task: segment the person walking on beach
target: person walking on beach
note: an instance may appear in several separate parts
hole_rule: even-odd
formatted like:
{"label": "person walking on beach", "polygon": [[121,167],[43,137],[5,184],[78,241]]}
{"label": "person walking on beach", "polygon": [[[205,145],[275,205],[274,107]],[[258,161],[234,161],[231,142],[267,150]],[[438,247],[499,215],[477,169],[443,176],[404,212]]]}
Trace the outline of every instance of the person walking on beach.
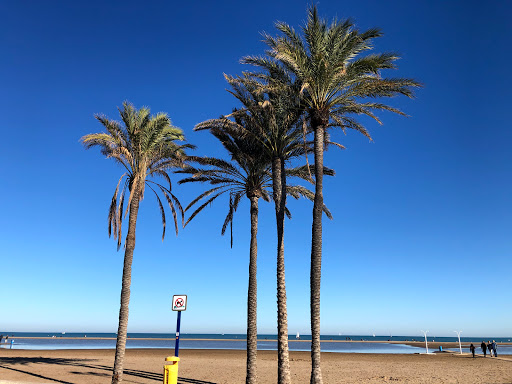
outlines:
{"label": "person walking on beach", "polygon": [[484,357],[486,357],[487,347],[486,343],[484,342],[486,341],[482,341],[481,346],[481,347]]}
{"label": "person walking on beach", "polygon": [[495,357],[497,357],[497,342],[496,344],[495,340],[493,340],[492,345],[492,349]]}
{"label": "person walking on beach", "polygon": [[489,352],[490,357],[493,357],[492,344],[489,340],[487,343],[487,348]]}
{"label": "person walking on beach", "polygon": [[475,358],[475,350],[476,350],[475,346],[471,343],[470,347],[469,348],[472,354],[473,358]]}

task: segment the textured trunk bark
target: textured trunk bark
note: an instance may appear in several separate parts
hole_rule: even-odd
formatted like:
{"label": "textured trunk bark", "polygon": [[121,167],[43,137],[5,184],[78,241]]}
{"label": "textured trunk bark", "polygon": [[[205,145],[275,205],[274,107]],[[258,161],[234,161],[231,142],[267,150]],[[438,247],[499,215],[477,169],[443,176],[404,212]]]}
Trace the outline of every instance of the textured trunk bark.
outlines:
{"label": "textured trunk bark", "polygon": [[322,218],[323,196],[323,155],[324,127],[312,123],[315,135],[314,140],[315,178],[315,192],[313,212],[312,237],[310,283],[311,328],[312,336],[311,350],[312,368],[310,384],[323,384],[321,372],[320,359],[320,296],[321,274],[322,244]]}
{"label": "textured trunk bark", "polygon": [[246,384],[253,384],[257,383],[257,368],[256,364],[257,352],[257,241],[258,219],[258,197],[250,197],[251,232],[250,249],[249,276],[247,312],[247,351]]}
{"label": "textured trunk bark", "polygon": [[287,310],[284,253],[284,222],[286,202],[286,183],[285,164],[282,158],[274,158],[272,164],[272,176],[276,216],[277,234],[277,296],[278,318],[278,384],[287,384],[291,383],[291,379],[289,359],[288,338]]}
{"label": "textured trunk bark", "polygon": [[139,193],[134,193],[130,208],[128,233],[126,237],[124,263],[122,282],[121,300],[120,307],[115,359],[112,380],[112,384],[118,384],[122,382],[125,351],[126,342],[129,311],[130,290],[131,280],[131,271],[133,258],[133,254],[135,246],[135,238],[136,224],[139,206]]}

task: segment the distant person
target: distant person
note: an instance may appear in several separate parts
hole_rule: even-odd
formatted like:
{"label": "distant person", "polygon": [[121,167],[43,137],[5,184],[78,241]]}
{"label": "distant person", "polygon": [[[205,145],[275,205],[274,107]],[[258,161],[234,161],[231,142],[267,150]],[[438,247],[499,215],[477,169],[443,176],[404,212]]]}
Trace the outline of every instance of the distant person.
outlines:
{"label": "distant person", "polygon": [[496,344],[495,340],[493,340],[492,345],[492,349],[495,357],[497,357],[497,342]]}
{"label": "distant person", "polygon": [[493,356],[492,344],[489,340],[487,343],[487,348],[489,352],[489,354],[492,358]]}
{"label": "distant person", "polygon": [[470,347],[469,348],[472,354],[473,358],[475,358],[475,350],[476,350],[475,346],[471,343]]}
{"label": "distant person", "polygon": [[0,343],[1,343],[3,339],[3,335],[0,335]]}
{"label": "distant person", "polygon": [[486,341],[482,341],[481,346],[481,347],[484,357],[486,357],[487,347],[486,343],[484,342]]}

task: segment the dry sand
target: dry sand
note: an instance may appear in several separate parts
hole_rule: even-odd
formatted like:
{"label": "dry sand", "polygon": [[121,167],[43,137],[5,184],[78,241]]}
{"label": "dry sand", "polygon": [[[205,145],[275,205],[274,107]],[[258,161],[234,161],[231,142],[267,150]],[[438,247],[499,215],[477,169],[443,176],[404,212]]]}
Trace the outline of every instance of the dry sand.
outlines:
{"label": "dry sand", "polygon": [[[431,355],[349,354],[339,353],[322,353],[322,371],[325,384],[344,383],[372,384],[383,383],[411,383],[512,384],[512,356],[493,358],[478,357],[474,359],[470,356],[446,353]],[[60,350],[48,351],[0,349],[0,383],[22,382],[27,383],[98,384],[109,384],[114,357],[114,350]],[[245,351],[215,350],[180,350],[179,384],[200,384],[243,383],[245,379]],[[164,359],[168,356],[172,355],[172,351],[155,349],[129,349],[126,353],[124,383],[161,383]],[[258,384],[277,383],[277,351],[258,351]],[[309,384],[310,362],[310,354],[306,352],[290,352],[292,379],[295,384]]]}

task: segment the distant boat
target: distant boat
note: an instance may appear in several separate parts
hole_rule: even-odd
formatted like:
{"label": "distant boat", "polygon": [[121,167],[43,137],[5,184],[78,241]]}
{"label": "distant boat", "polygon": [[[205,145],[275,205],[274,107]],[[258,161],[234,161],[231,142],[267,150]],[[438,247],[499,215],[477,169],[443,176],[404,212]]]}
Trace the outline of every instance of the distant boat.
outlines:
{"label": "distant boat", "polygon": [[297,332],[296,339],[300,339],[300,335],[299,332]]}
{"label": "distant boat", "polygon": [[63,336],[66,332],[62,332]]}
{"label": "distant boat", "polygon": [[373,337],[377,337],[376,336],[373,332]]}

